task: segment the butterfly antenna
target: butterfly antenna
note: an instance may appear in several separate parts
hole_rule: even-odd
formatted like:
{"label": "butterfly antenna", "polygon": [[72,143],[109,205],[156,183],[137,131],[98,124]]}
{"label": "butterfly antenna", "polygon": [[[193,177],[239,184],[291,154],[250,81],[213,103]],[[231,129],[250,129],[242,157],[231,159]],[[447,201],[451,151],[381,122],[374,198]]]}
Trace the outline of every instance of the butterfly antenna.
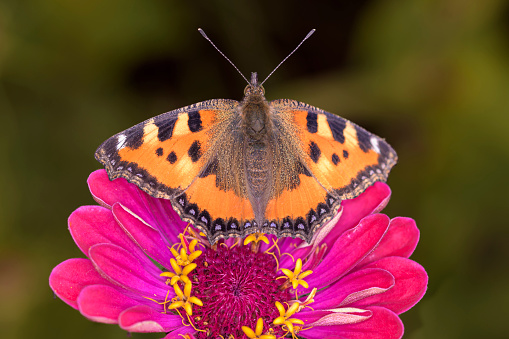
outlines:
{"label": "butterfly antenna", "polygon": [[205,33],[200,27],[198,30],[203,37],[210,42],[215,49],[230,63],[245,80],[250,86],[251,84],[247,79],[240,71],[232,61],[217,47]]}
{"label": "butterfly antenna", "polygon": [[316,30],[314,29],[312,29],[305,37],[290,54],[280,62],[268,76],[263,81],[260,85],[261,86],[284,62],[301,46]]}

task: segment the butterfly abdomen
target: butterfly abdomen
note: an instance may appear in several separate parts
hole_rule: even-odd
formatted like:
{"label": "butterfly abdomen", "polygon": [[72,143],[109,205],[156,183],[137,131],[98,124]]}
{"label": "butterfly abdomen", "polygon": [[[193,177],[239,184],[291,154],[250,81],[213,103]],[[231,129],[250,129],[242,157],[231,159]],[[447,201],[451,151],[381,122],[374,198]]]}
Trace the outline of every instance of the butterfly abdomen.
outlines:
{"label": "butterfly abdomen", "polygon": [[247,182],[249,186],[249,190],[255,198],[260,198],[267,194],[267,189],[270,189],[271,179],[271,171],[272,167],[270,163],[270,156],[268,146],[263,142],[255,142],[248,145],[246,152],[246,168]]}
{"label": "butterfly abdomen", "polygon": [[245,161],[245,167],[247,190],[248,196],[255,215],[255,220],[258,225],[262,225],[265,220],[265,212],[272,190],[273,177],[271,159],[271,150],[267,142],[263,141],[251,141],[246,144]]}

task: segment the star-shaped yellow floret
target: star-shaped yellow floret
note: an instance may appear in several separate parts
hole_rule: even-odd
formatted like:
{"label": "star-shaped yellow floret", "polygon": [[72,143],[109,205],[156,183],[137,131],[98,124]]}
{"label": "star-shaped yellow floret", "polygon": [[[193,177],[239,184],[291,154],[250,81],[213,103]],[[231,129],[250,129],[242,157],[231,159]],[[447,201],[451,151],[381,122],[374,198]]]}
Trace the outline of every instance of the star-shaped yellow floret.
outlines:
{"label": "star-shaped yellow floret", "polygon": [[254,331],[250,328],[246,326],[242,326],[242,330],[248,338],[253,339],[276,339],[276,336],[269,334],[262,335],[263,329],[263,322],[262,318],[258,318],[255,330]]}
{"label": "star-shaped yellow floret", "polygon": [[174,271],[175,272],[164,272],[159,275],[170,278],[165,282],[168,284],[175,285],[176,282],[181,281],[185,284],[189,283],[190,281],[188,277],[189,273],[197,267],[197,264],[191,263],[182,268],[178,264],[175,259],[171,258],[170,263]]}
{"label": "star-shaped yellow floret", "polygon": [[312,273],[314,273],[310,270],[308,270],[304,272],[301,272],[302,268],[302,260],[299,258],[296,263],[295,269],[293,272],[290,270],[283,268],[281,269],[283,273],[287,276],[288,279],[292,284],[293,289],[296,289],[299,285],[299,284],[303,286],[304,288],[308,288],[309,286],[307,282],[303,280],[306,277]]}
{"label": "star-shaped yellow floret", "polygon": [[183,237],[181,237],[181,242],[182,246],[179,253],[174,248],[170,248],[170,250],[176,259],[179,266],[186,266],[193,262],[194,260],[202,254],[202,250],[195,250],[198,240],[194,239],[189,245],[189,255]]}
{"label": "star-shaped yellow floret", "polygon": [[173,285],[176,295],[177,295],[176,300],[171,303],[168,307],[168,309],[173,309],[182,307],[190,317],[192,314],[192,303],[193,303],[199,306],[203,306],[202,301],[198,298],[190,295],[191,293],[192,286],[191,282],[185,284],[183,292],[177,284]]}
{"label": "star-shaped yellow floret", "polygon": [[274,325],[285,325],[290,332],[294,335],[294,328],[293,324],[297,324],[304,325],[304,323],[301,319],[291,318],[292,315],[298,311],[299,307],[299,303],[295,303],[290,306],[287,311],[281,303],[276,301],[275,304],[279,312],[280,316],[276,318],[273,322]]}

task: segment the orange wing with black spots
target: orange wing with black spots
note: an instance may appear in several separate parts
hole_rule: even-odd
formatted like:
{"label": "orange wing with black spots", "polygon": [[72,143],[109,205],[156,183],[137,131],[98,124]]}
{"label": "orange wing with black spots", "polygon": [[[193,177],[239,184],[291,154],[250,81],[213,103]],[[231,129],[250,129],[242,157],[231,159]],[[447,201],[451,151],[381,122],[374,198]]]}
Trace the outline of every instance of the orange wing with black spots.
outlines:
{"label": "orange wing with black spots", "polygon": [[[213,220],[220,218],[230,223],[228,227],[239,228],[237,224],[243,220],[253,220],[253,213],[248,200],[232,188],[242,184],[229,181],[225,174],[229,170],[225,164],[233,164],[233,160],[223,154],[225,149],[238,149],[240,140],[231,132],[239,122],[238,101],[220,99],[207,101],[156,116],[111,137],[96,150],[95,158],[105,166],[111,180],[121,177],[136,185],[153,197],[169,199],[182,219],[193,223],[205,232],[210,232]],[[231,218],[232,211],[236,211],[236,218]],[[216,161],[219,154],[222,161]],[[223,164],[221,171],[218,164]]]}
{"label": "orange wing with black spots", "polygon": [[157,198],[174,198],[186,189],[200,173],[208,161],[212,140],[210,136],[213,128],[221,123],[224,109],[235,110],[237,102],[226,100],[210,100],[156,116],[113,136],[106,141],[97,149],[95,156],[106,168],[111,180],[122,177],[135,184],[149,194]]}
{"label": "orange wing with black spots", "polygon": [[282,189],[278,189],[279,185],[275,182],[276,189],[266,207],[263,231],[269,233],[275,233],[281,236],[298,236],[310,242],[316,229],[335,216],[342,201],[358,196],[370,185],[377,181],[385,181],[390,170],[397,160],[396,153],[385,141],[347,120],[303,103],[292,100],[283,99],[269,102],[274,129],[273,139],[274,166],[280,178],[292,177],[297,179],[282,185]]}
{"label": "orange wing with black spots", "polygon": [[385,140],[369,132],[348,120],[303,103],[287,100],[281,100],[271,103],[275,105],[282,104],[292,111],[294,123],[298,130],[297,134],[302,148],[305,154],[305,162],[310,171],[319,183],[334,197],[340,200],[355,198],[376,181],[386,181],[390,171],[397,161],[397,154]]}

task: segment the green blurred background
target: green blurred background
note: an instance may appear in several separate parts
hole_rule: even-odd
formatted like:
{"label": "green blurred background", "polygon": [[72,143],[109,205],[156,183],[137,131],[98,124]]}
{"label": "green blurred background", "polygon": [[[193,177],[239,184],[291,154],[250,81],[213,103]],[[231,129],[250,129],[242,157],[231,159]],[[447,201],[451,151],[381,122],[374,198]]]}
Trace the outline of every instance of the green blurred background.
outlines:
{"label": "green blurred background", "polygon": [[[67,216],[80,205],[94,203],[85,184],[88,174],[101,166],[92,157],[97,146],[108,137],[154,115],[192,103],[213,98],[241,99],[245,83],[239,75],[196,31],[200,26],[246,75],[257,70],[263,79],[313,27],[318,32],[266,82],[267,99],[293,98],[346,117],[388,140],[401,157],[389,180],[394,195],[385,213],[414,217],[421,231],[421,242],[412,258],[422,264],[430,275],[429,291],[418,305],[401,316],[406,326],[405,338],[508,338],[509,271],[508,186],[509,150],[509,2],[500,0],[371,0],[322,2],[300,1],[263,1],[88,0],[4,0],[0,1],[0,247],[0,338],[126,338],[126,334],[116,326],[90,322],[59,300],[54,300],[47,278],[53,266],[70,257],[82,257],[67,231]],[[160,338],[152,334],[133,334],[133,338]]]}

